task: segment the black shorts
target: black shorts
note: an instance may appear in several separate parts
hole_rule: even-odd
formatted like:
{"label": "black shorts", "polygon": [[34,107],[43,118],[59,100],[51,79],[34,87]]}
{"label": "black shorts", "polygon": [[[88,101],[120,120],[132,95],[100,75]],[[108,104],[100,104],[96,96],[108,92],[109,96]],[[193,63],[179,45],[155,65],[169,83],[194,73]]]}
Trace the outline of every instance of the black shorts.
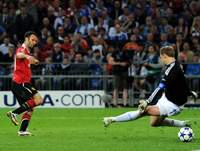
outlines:
{"label": "black shorts", "polygon": [[38,93],[37,90],[32,84],[28,83],[19,84],[13,81],[12,82],[12,87],[11,89],[14,95],[17,99],[19,104],[21,105],[30,99],[37,93]]}
{"label": "black shorts", "polygon": [[115,75],[114,78],[114,88],[118,90],[128,89],[128,76],[126,75]]}

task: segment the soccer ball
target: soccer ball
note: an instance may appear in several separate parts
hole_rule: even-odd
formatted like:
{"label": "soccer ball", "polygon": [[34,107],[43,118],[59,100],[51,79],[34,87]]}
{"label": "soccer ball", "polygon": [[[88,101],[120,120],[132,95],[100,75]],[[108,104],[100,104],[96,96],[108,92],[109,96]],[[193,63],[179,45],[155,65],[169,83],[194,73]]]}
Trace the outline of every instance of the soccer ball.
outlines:
{"label": "soccer ball", "polygon": [[182,127],[178,133],[178,139],[179,137],[180,141],[185,142],[191,142],[193,138],[194,134],[192,129],[189,127]]}

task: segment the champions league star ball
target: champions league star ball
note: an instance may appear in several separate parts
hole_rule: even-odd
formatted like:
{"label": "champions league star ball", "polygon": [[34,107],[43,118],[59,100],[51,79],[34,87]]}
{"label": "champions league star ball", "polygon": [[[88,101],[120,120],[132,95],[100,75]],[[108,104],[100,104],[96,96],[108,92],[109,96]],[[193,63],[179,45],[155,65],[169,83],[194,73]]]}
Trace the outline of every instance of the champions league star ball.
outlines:
{"label": "champions league star ball", "polygon": [[180,141],[185,142],[191,142],[194,136],[193,130],[189,127],[182,127],[178,133],[178,139],[179,137]]}

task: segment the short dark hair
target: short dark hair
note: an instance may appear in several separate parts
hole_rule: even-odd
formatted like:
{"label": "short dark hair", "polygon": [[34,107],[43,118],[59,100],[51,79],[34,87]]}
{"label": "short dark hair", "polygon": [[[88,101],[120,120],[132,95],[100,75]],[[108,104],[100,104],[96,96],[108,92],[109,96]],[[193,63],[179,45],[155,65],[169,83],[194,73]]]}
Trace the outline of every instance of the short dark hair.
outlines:
{"label": "short dark hair", "polygon": [[161,55],[165,54],[170,57],[175,57],[175,51],[173,47],[171,46],[165,46],[160,49],[160,53]]}
{"label": "short dark hair", "polygon": [[34,35],[38,37],[36,32],[32,31],[28,31],[24,34],[24,38],[28,37],[32,35]]}

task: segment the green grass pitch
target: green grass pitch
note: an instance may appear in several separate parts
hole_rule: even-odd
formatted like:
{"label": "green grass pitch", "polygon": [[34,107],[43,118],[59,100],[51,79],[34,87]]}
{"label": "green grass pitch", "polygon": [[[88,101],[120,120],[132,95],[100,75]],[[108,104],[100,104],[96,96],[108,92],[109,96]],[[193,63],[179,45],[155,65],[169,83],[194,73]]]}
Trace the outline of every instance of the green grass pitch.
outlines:
{"label": "green grass pitch", "polygon": [[184,143],[179,141],[177,135],[179,128],[164,127],[154,128],[149,126],[149,117],[145,117],[138,120],[124,123],[115,123],[108,128],[103,128],[102,119],[105,116],[117,115],[132,110],[131,108],[125,109],[47,109],[37,108],[33,116],[29,129],[34,135],[30,137],[19,137],[16,133],[19,128],[15,126],[6,118],[6,112],[10,109],[4,109],[0,108],[0,151],[162,151],[191,151],[200,150],[200,109],[186,109],[180,114],[173,117],[174,119],[191,120],[193,125],[193,130],[195,133],[195,137],[193,141],[189,143]]}

